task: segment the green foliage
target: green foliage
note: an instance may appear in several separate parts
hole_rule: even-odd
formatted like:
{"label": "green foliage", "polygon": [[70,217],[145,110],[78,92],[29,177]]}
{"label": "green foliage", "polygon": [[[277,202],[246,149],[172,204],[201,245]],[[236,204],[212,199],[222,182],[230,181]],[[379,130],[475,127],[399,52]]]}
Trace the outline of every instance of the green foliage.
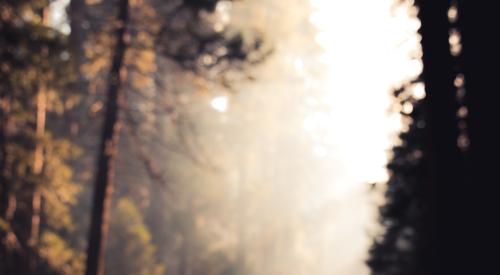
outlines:
{"label": "green foliage", "polygon": [[61,230],[73,230],[73,225],[71,211],[71,206],[77,203],[76,196],[82,188],[72,181],[73,173],[71,167],[66,163],[71,159],[79,155],[81,151],[68,141],[60,139],[61,140],[54,140],[45,146],[46,153],[45,158],[45,171],[43,176],[45,179],[45,183],[42,187],[45,200],[45,210],[48,226],[54,229]]}
{"label": "green foliage", "polygon": [[[82,257],[70,242],[73,225],[71,209],[76,202],[76,196],[80,188],[72,180],[73,174],[68,162],[80,152],[73,144],[64,138],[64,133],[53,129],[52,125],[67,108],[62,104],[63,100],[70,92],[68,85],[73,79],[67,48],[67,36],[45,25],[43,18],[43,9],[48,7],[49,1],[0,1],[0,31],[2,35],[0,39],[0,114],[2,138],[0,144],[0,166],[1,179],[0,194],[2,198],[0,203],[2,226],[0,230],[2,242],[8,228],[10,236],[14,236],[18,245],[15,249],[6,242],[0,254],[14,254],[12,263],[0,263],[0,269],[4,264],[14,266],[9,272],[13,274],[24,274],[29,258],[25,255],[28,250],[38,262],[37,268],[40,274],[82,274]],[[27,242],[33,213],[31,208],[33,195],[37,189],[41,191],[41,221],[40,242],[33,244]],[[46,129],[41,133],[36,133],[37,124],[38,108],[42,108],[47,122],[42,124]],[[42,170],[35,173],[35,160],[36,148],[41,148]],[[43,107],[39,107],[37,99],[43,89]],[[9,196],[15,200],[5,200]]]}
{"label": "green foliage", "polygon": [[106,274],[115,275],[133,274],[134,275],[157,275],[164,274],[165,268],[162,264],[158,264],[155,258],[156,247],[151,242],[151,234],[144,222],[142,215],[131,200],[124,198],[120,198],[117,202],[112,216],[107,257]]}
{"label": "green foliage", "polygon": [[51,268],[55,269],[60,274],[67,274],[76,275],[83,274],[84,268],[84,254],[81,252],[77,252],[57,233],[51,231],[47,231],[42,234],[39,251],[41,257],[47,261]]}

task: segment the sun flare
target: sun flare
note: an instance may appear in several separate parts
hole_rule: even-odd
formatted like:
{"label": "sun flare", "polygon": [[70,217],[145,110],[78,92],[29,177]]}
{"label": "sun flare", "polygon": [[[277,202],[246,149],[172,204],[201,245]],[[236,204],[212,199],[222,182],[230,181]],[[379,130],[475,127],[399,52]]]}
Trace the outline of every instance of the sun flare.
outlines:
{"label": "sun flare", "polygon": [[349,1],[311,0],[313,10],[309,21],[316,26],[319,31],[315,40],[324,50],[321,62],[326,63],[325,90],[320,100],[322,104],[328,106],[328,111],[311,113],[304,120],[304,130],[311,132],[321,131],[324,135],[323,141],[330,145],[331,153],[344,162],[347,174],[344,184],[349,185],[371,182],[381,182],[387,179],[385,167],[394,134],[401,126],[398,114],[390,113],[391,101],[391,88],[419,73],[422,65],[419,61],[410,59],[410,55],[418,52],[418,38],[415,34],[420,22],[409,14],[413,11],[404,5],[396,7],[393,0],[374,1],[368,0]]}

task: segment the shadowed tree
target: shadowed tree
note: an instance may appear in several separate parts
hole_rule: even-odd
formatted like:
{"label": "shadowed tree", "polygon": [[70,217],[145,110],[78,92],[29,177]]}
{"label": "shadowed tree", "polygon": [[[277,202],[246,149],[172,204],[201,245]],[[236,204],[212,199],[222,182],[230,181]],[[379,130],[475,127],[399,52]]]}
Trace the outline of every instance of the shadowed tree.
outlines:
{"label": "shadowed tree", "polygon": [[111,203],[111,197],[113,189],[114,167],[114,162],[117,152],[120,124],[119,118],[120,104],[122,97],[122,83],[125,72],[123,66],[125,53],[127,48],[126,38],[126,34],[128,26],[129,10],[129,0],[120,0],[118,3],[118,13],[116,22],[117,26],[115,33],[116,43],[112,55],[111,67],[109,72],[106,103],[103,129],[98,154],[95,181],[92,214],[88,247],[87,254],[86,275],[100,275],[104,274],[104,261],[105,245],[109,226],[109,222]]}
{"label": "shadowed tree", "polygon": [[[500,115],[494,110],[498,102],[498,84],[495,77],[499,72],[498,43],[492,35],[499,25],[493,21],[497,9],[476,1],[431,1],[421,0],[417,2],[421,27],[424,70],[422,76],[426,89],[426,97],[421,104],[414,105],[414,111],[422,112],[426,131],[416,130],[411,125],[409,133],[401,135],[405,150],[398,155],[399,147],[394,148],[395,153],[389,167],[392,172],[386,195],[387,204],[382,207],[381,220],[386,229],[382,237],[372,248],[369,263],[373,274],[467,274],[486,273],[496,268],[488,247],[493,248],[492,238],[499,227],[493,225],[494,208],[496,210],[495,186],[487,183],[497,179],[494,160],[500,154],[499,137],[494,127]],[[422,148],[418,171],[410,165],[396,165],[413,155],[409,149],[416,144]],[[404,229],[408,225],[411,238],[402,246],[398,239]],[[416,203],[421,206],[417,212],[407,206]],[[453,48],[458,33],[458,48]],[[413,119],[412,125],[421,123]]]}
{"label": "shadowed tree", "polygon": [[467,109],[467,130],[470,142],[467,154],[467,166],[469,174],[465,185],[453,193],[457,198],[456,202],[458,207],[454,210],[460,213],[461,219],[450,226],[456,233],[452,235],[460,238],[460,243],[455,242],[449,249],[454,251],[455,258],[449,260],[460,267],[456,274],[484,274],[498,270],[497,261],[493,253],[488,252],[496,249],[498,245],[498,233],[500,229],[494,218],[499,207],[498,192],[498,159],[500,155],[500,132],[497,127],[500,116],[498,105],[500,101],[500,88],[498,80],[500,73],[500,47],[496,34],[500,26],[498,19],[499,2],[459,0],[458,5],[458,18],[457,27],[461,33],[463,50],[461,56],[461,65],[464,76],[465,99],[464,103]]}
{"label": "shadowed tree", "polygon": [[66,270],[77,273],[79,257],[75,253],[74,257],[55,259],[62,254],[72,255],[75,251],[66,238],[71,234],[72,220],[70,209],[78,189],[71,180],[72,172],[66,163],[75,154],[75,148],[45,122],[58,120],[57,116],[65,112],[67,108],[62,103],[69,94],[63,93],[72,76],[71,70],[67,70],[69,56],[65,53],[67,36],[48,26],[49,1],[0,1],[0,7],[2,11],[0,25],[1,36],[0,44],[1,85],[0,86],[1,146],[0,164],[1,182],[0,191],[1,197],[0,237],[2,244],[0,255],[0,267],[5,274],[51,274]]}
{"label": "shadowed tree", "polygon": [[387,167],[391,175],[387,185],[386,202],[380,209],[380,221],[384,228],[384,232],[382,236],[376,239],[370,250],[370,257],[368,261],[372,274],[376,275],[417,274],[427,274],[423,272],[429,269],[428,263],[423,262],[421,252],[426,250],[420,243],[426,239],[422,232],[425,216],[429,211],[424,183],[427,179],[428,155],[427,157],[428,148],[425,144],[426,128],[425,110],[422,101],[412,96],[412,91],[418,84],[413,84],[401,88],[395,91],[395,95],[398,105],[413,104],[413,110],[409,113],[401,112],[408,124],[408,131],[399,134],[400,144],[392,149],[392,158]]}
{"label": "shadowed tree", "polygon": [[[385,230],[381,240],[376,242],[371,251],[371,258],[368,262],[374,274],[440,274],[437,269],[438,265],[449,265],[443,261],[452,257],[439,258],[456,239],[452,225],[461,218],[454,209],[459,201],[451,195],[450,190],[462,187],[465,174],[463,156],[457,144],[459,134],[457,112],[459,106],[454,85],[456,63],[450,51],[449,37],[450,25],[448,14],[451,1],[433,1],[421,0],[416,3],[419,9],[418,17],[421,22],[420,33],[422,37],[423,65],[422,79],[425,84],[426,96],[420,103],[410,99],[413,108],[408,132],[400,135],[402,145],[393,149],[394,155],[388,166],[391,174],[386,193],[387,203],[381,209],[381,220]],[[411,88],[406,87],[396,92],[396,95],[411,93]],[[441,202],[437,205],[438,198]]]}
{"label": "shadowed tree", "polygon": [[460,236],[455,229],[459,226],[462,213],[456,209],[462,199],[454,195],[456,190],[464,187],[465,174],[464,159],[457,142],[459,135],[457,112],[459,107],[454,82],[457,75],[455,61],[450,51],[449,36],[451,26],[448,16],[448,11],[451,5],[451,1],[438,1],[421,0],[417,2],[419,9],[419,18],[421,22],[422,47],[423,55],[422,59],[424,67],[422,76],[424,80],[426,89],[426,97],[424,101],[427,125],[427,136],[424,142],[429,145],[427,153],[429,158],[428,171],[429,178],[422,182],[428,200],[425,201],[430,209],[422,220],[423,226],[421,230],[422,239],[419,243],[422,247],[417,257],[423,260],[423,265],[428,267],[425,271],[429,274],[440,274],[445,271],[440,268],[446,266],[446,272],[454,273],[461,267],[455,262],[460,251],[457,246],[457,240]]}

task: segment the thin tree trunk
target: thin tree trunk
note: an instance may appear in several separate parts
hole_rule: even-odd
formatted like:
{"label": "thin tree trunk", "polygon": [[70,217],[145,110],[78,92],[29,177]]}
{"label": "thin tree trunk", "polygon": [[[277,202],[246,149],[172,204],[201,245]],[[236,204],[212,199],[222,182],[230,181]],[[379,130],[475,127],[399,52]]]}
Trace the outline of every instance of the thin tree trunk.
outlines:
{"label": "thin tree trunk", "polygon": [[[36,97],[36,121],[35,130],[36,142],[35,146],[32,172],[34,177],[41,177],[44,163],[44,147],[42,141],[45,134],[47,99],[47,88],[45,79],[40,74],[39,81],[39,85]],[[38,245],[40,232],[40,221],[42,202],[42,193],[39,185],[34,185],[31,201],[31,223],[28,244],[34,251]],[[31,272],[36,271],[37,261],[37,255],[34,253],[30,253],[29,262],[29,267]],[[44,26],[48,26],[48,23],[50,8],[46,7],[41,10],[42,24]],[[45,51],[49,49],[41,49]]]}
{"label": "thin tree trunk", "polygon": [[[87,90],[88,82],[85,78],[85,74],[82,69],[82,65],[84,65],[86,58],[84,50],[87,33],[86,29],[84,27],[87,17],[87,8],[85,0],[71,0],[69,7],[68,14],[70,21],[71,32],[69,38],[69,48],[71,55],[72,66],[77,78],[75,82],[77,91],[84,93]],[[69,119],[71,122],[75,121],[72,113]],[[75,135],[77,131],[71,131],[71,134]]]}
{"label": "thin tree trunk", "polygon": [[[34,152],[33,173],[33,177],[40,177],[42,173],[44,161],[44,148],[41,140],[45,134],[46,114],[46,88],[43,78],[41,81],[37,95],[36,112],[36,130],[35,134],[37,139]],[[28,244],[34,251],[38,245],[40,232],[40,224],[42,204],[42,193],[39,185],[34,185],[31,201],[31,223]],[[36,271],[38,256],[31,252],[29,260],[29,267],[32,272]]]}
{"label": "thin tree trunk", "polygon": [[101,143],[99,150],[97,164],[97,172],[95,180],[95,187],[93,201],[89,240],[87,251],[86,275],[104,275],[104,260],[106,240],[109,227],[109,222],[111,202],[113,188],[114,170],[114,162],[117,152],[120,124],[119,117],[120,101],[122,96],[121,85],[124,72],[124,58],[127,46],[125,37],[128,23],[128,18],[129,0],[120,0],[119,4],[118,23],[118,27],[116,33],[117,42],[114,50],[111,67],[109,75],[106,108]]}
{"label": "thin tree trunk", "polygon": [[0,193],[0,208],[1,214],[0,219],[5,223],[1,225],[6,228],[0,227],[0,258],[2,259],[0,262],[0,269],[4,274],[8,275],[12,274],[11,257],[11,249],[8,242],[10,226],[16,204],[15,196],[13,194],[11,190],[11,185],[8,179],[8,174],[10,171],[9,156],[7,148],[9,140],[9,124],[10,102],[10,98],[3,90],[0,99],[0,121],[1,125],[0,134]]}
{"label": "thin tree trunk", "polygon": [[70,46],[71,50],[74,69],[80,78],[84,78],[81,73],[80,66],[84,63],[85,57],[83,50],[86,34],[85,36],[85,31],[82,25],[85,21],[86,13],[86,7],[85,0],[71,0],[68,13],[69,13],[71,30],[70,37]]}
{"label": "thin tree trunk", "polygon": [[[33,174],[36,176],[40,176],[42,172],[44,161],[43,145],[40,141],[43,137],[45,132],[46,116],[46,88],[44,83],[41,83],[38,91],[37,98],[36,132],[37,142],[34,153]],[[41,191],[39,186],[35,186],[32,199],[32,209],[31,228],[29,242],[30,246],[35,247],[38,243],[40,228],[41,196]]]}

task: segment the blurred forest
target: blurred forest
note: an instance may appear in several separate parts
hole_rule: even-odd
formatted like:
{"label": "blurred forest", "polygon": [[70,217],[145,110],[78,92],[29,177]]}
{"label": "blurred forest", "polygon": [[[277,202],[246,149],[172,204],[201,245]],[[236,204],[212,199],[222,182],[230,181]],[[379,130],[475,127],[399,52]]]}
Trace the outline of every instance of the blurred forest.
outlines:
{"label": "blurred forest", "polygon": [[[311,100],[325,76],[322,49],[314,40],[318,31],[310,21],[311,4],[307,1],[220,0],[0,0],[0,275],[32,274],[142,275],[239,275],[330,274],[334,264],[345,264],[342,254],[357,253],[358,240],[336,249],[335,256],[325,252],[337,239],[324,242],[323,236],[337,232],[329,227],[332,219],[371,220],[365,200],[350,199],[349,207],[356,210],[346,217],[338,201],[318,202],[319,195],[326,195],[332,168],[325,162],[327,143],[315,134],[295,132],[303,126],[303,114],[326,107]],[[409,4],[411,13],[421,21],[418,38],[422,48],[411,58],[423,61],[423,73],[394,89],[394,109],[401,113],[403,126],[390,155],[388,180],[379,213],[380,227],[358,229],[374,239],[366,263],[372,275],[488,274],[495,267],[494,254],[488,254],[482,247],[496,248],[492,241],[499,228],[490,224],[498,209],[496,195],[499,135],[493,126],[498,124],[497,78],[500,53],[496,39],[495,8],[476,1],[394,1]]]}
{"label": "blurred forest", "polygon": [[[493,107],[498,101],[498,83],[493,75],[498,75],[498,43],[493,34],[498,28],[498,23],[492,21],[496,12],[480,1],[451,0],[445,1],[415,0],[415,13],[420,21],[419,38],[422,48],[415,58],[421,58],[423,65],[422,75],[393,90],[406,125],[399,136],[399,141],[393,149],[392,158],[388,165],[390,176],[385,194],[386,202],[380,209],[380,221],[384,229],[382,234],[375,239],[367,262],[373,275],[400,274],[485,274],[499,269],[489,251],[496,248],[498,243],[494,232],[498,232],[498,225],[493,219],[498,208],[496,195],[498,176],[493,167],[498,164],[498,131],[493,129],[499,118]],[[418,93],[425,85],[425,93]]]}
{"label": "blurred forest", "polygon": [[[2,274],[181,274],[236,274],[287,273],[308,267],[308,262],[300,262],[301,248],[290,250],[289,240],[300,239],[306,228],[296,229],[300,211],[283,211],[294,204],[305,185],[283,197],[278,194],[287,183],[286,169],[299,169],[307,176],[306,167],[300,167],[310,153],[259,172],[257,165],[264,160],[289,150],[293,144],[281,143],[283,136],[293,136],[286,127],[269,129],[269,125],[280,125],[273,120],[262,126],[254,121],[270,118],[276,104],[263,108],[258,100],[243,94],[236,94],[238,87],[254,81],[259,68],[268,72],[274,68],[262,68],[260,64],[271,57],[278,44],[275,38],[266,36],[266,28],[285,41],[290,41],[291,32],[299,27],[312,39],[314,29],[306,24],[308,3],[295,1],[301,11],[287,19],[282,16],[290,3],[257,1],[233,4],[229,1],[124,1],[61,1],[1,1],[1,66],[2,70],[1,103],[2,134],[1,139],[1,241],[0,267]],[[235,107],[231,119],[222,113],[228,96],[242,96],[241,100],[253,100],[249,106]],[[305,41],[294,46],[302,52],[320,51]],[[243,108],[261,108],[259,118],[248,116],[253,112]],[[277,16],[284,20],[283,24],[267,27]],[[263,140],[249,139],[249,131]],[[242,149],[244,158],[234,159]],[[257,146],[265,142],[267,147]]]}

